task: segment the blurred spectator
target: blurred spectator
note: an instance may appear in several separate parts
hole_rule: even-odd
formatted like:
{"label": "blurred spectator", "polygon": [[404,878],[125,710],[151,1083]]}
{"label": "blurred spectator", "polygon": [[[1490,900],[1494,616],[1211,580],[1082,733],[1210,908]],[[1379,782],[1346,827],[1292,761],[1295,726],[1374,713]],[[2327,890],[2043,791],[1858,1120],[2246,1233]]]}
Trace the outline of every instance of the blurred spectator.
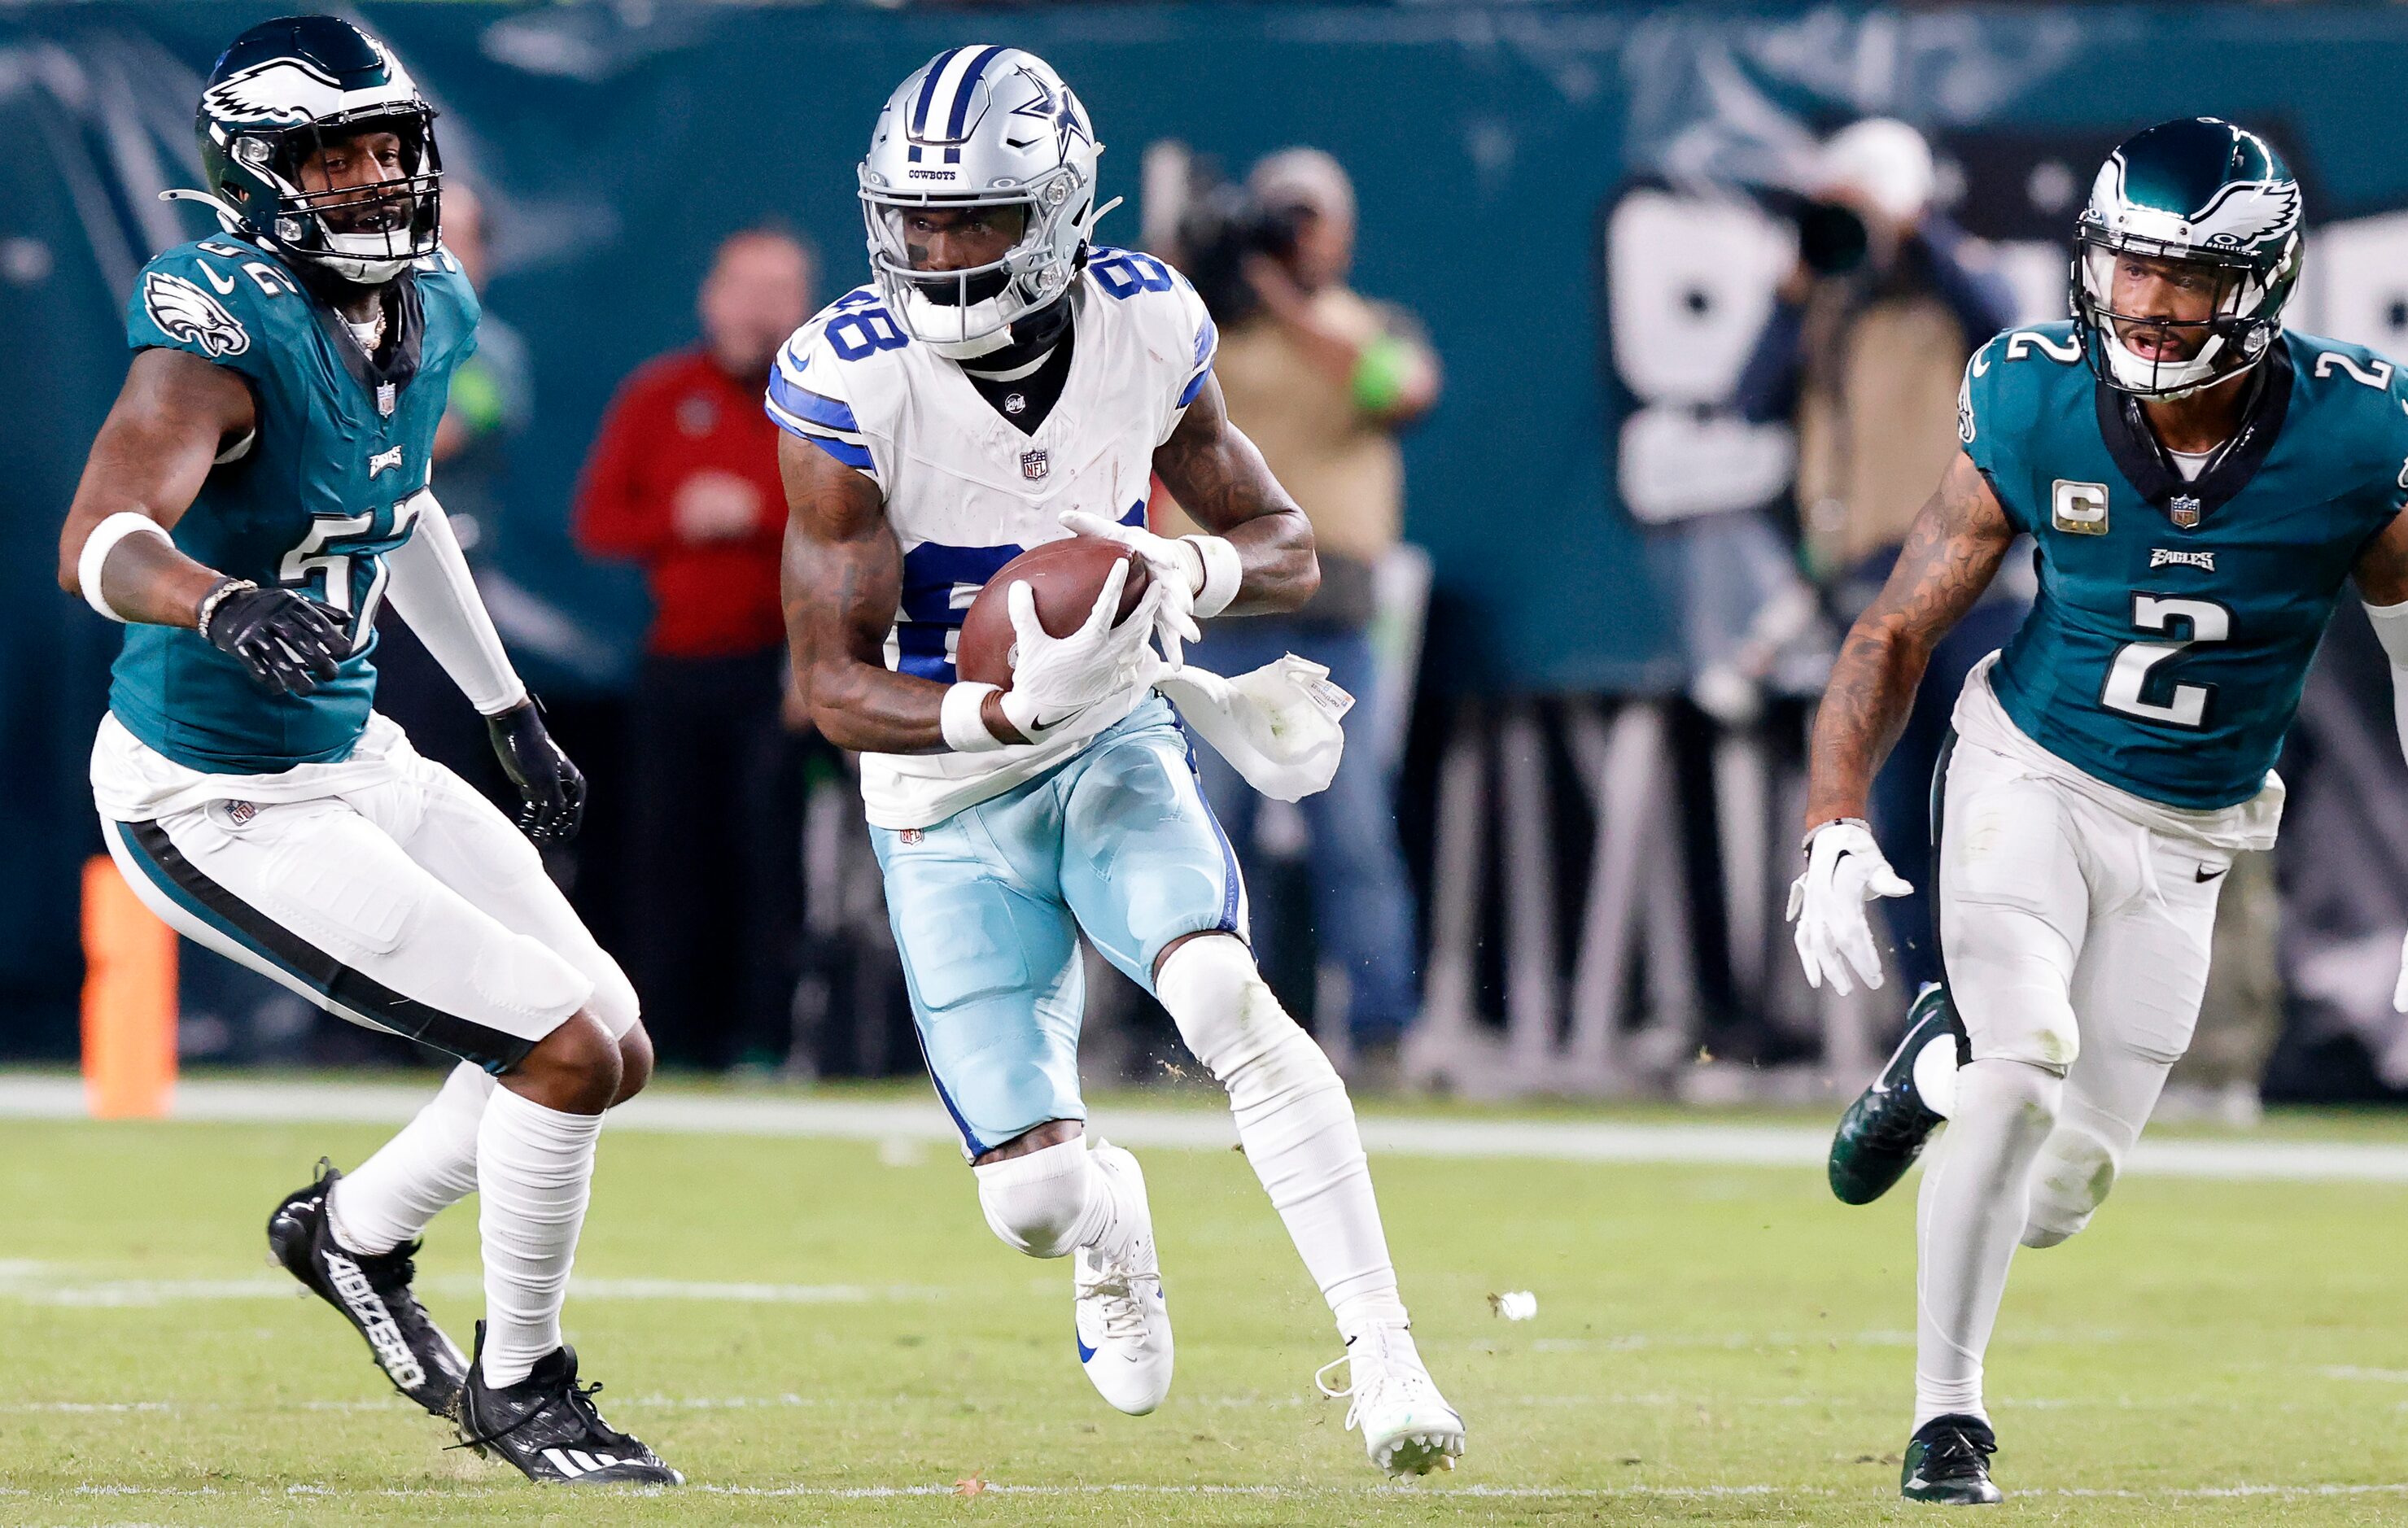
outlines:
{"label": "blurred spectator", "polygon": [[580,544],[594,554],[635,562],[644,569],[655,609],[631,705],[628,748],[634,817],[627,878],[629,965],[664,1062],[710,1066],[774,1060],[787,1034],[799,936],[800,748],[781,719],[785,654],[778,575],[785,509],[776,464],[777,432],[760,405],[775,350],[812,310],[813,259],[794,236],[755,228],[724,241],[699,293],[702,343],[647,363],[619,389],[586,465],[574,515]]}
{"label": "blurred spectator", "polygon": [[[1954,409],[1971,351],[2014,320],[2013,293],[1979,247],[1933,207],[1938,174],[1928,144],[1908,124],[1870,118],[1842,128],[1823,145],[1800,233],[1800,261],[1784,283],[1732,401],[1750,421],[1793,419],[1798,434],[1797,502],[1807,564],[1844,626],[1869,603],[1894,563],[1910,525],[1958,450]],[[1918,885],[1917,895],[1886,903],[1909,985],[1940,978],[1926,877],[1913,872],[1929,859],[1928,789],[1956,693],[1971,665],[2011,635],[2028,604],[2024,581],[2006,576],[1935,650],[1907,728],[1874,785],[1872,824],[1887,856]]]}
{"label": "blurred spectator", "polygon": [[[1333,680],[1357,698],[1344,723],[1350,746],[1332,786],[1300,804],[1307,822],[1315,930],[1322,968],[1343,974],[1357,1076],[1376,1083],[1392,1071],[1397,1045],[1418,1011],[1415,908],[1396,831],[1392,759],[1384,757],[1381,693],[1369,628],[1377,607],[1375,571],[1401,537],[1403,463],[1394,434],[1429,410],[1440,389],[1438,364],[1412,320],[1347,288],[1357,225],[1352,182],[1334,158],[1317,150],[1292,149],[1265,158],[1248,178],[1248,197],[1274,223],[1292,223],[1295,235],[1278,252],[1252,254],[1241,269],[1256,303],[1224,330],[1215,366],[1231,420],[1250,436],[1313,523],[1323,583],[1314,600],[1295,614],[1212,622],[1198,660],[1225,674],[1244,672],[1292,651],[1328,666]],[[1241,852],[1253,850],[1258,797],[1215,755],[1204,754],[1207,790]],[[1258,948],[1276,944],[1274,920],[1257,920],[1253,930]],[[1317,1010],[1316,1028],[1339,1017]]]}

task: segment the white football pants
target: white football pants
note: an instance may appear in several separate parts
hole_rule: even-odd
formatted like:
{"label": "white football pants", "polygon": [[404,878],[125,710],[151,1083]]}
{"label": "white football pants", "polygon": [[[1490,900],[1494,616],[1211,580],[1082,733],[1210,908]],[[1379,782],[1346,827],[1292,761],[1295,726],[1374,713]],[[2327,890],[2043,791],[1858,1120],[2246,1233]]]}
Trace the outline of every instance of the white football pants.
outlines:
{"label": "white football pants", "polygon": [[1981,1415],[1980,1366],[2015,1244],[2050,1247],[2082,1230],[2105,1196],[2193,1031],[2205,987],[2217,897],[2231,864],[2231,851],[2138,822],[1995,751],[1960,740],[1944,761],[1938,896],[1942,953],[1952,1000],[1969,1035],[1971,1055],[1949,1126],[1927,1171],[1919,1206],[1918,1422],[1949,1411]]}

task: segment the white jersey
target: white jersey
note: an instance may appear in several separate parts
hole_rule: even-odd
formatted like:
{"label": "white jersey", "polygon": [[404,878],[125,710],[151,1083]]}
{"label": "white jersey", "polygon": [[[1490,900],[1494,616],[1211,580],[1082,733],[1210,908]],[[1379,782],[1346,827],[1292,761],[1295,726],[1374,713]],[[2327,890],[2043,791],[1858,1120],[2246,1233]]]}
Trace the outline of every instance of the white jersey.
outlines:
{"label": "white jersey", "polygon": [[[1176,427],[1210,371],[1218,334],[1187,280],[1152,255],[1098,248],[1072,292],[1074,350],[1061,396],[1034,434],[1025,434],[991,406],[954,363],[909,339],[869,286],[846,294],[798,330],[781,350],[768,385],[767,413],[780,425],[876,482],[904,557],[900,607],[885,646],[888,668],[951,684],[960,624],[978,591],[1008,562],[1032,547],[1068,536],[1058,516],[1074,509],[1140,524],[1149,496],[1153,454]],[[864,755],[861,779],[868,821],[890,830],[928,826],[1060,764],[1128,711],[1100,707],[1042,744],[974,754]]]}

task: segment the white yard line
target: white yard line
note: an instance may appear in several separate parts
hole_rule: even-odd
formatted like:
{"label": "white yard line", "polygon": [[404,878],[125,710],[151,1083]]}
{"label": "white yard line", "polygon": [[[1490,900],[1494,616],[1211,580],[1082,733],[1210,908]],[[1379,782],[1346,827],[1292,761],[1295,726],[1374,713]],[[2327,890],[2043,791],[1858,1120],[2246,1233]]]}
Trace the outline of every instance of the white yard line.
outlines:
{"label": "white yard line", "polygon": [[[1412,1118],[1368,1113],[1360,1120],[1365,1145],[1383,1155],[1465,1159],[1508,1158],[1601,1164],[1820,1169],[1829,1136],[1824,1127],[1532,1119]],[[958,1137],[938,1102],[666,1092],[643,1095],[609,1116],[611,1129],[658,1134],[958,1144]],[[2266,1139],[2143,1140],[2125,1172],[2195,1179],[2408,1183],[2408,1144]],[[179,1084],[173,1112],[178,1121],[256,1123],[401,1123],[432,1095],[432,1087],[366,1083],[204,1080]],[[1236,1135],[1225,1112],[1113,1105],[1099,1110],[1095,1122],[1121,1145],[1227,1150]],[[0,1119],[81,1120],[85,1109],[81,1082],[73,1078],[0,1074]]]}
{"label": "white yard line", "polygon": [[[1644,1485],[1570,1487],[1437,1483],[1345,1486],[1271,1484],[1182,1484],[1108,1482],[1051,1485],[1021,1485],[981,1481],[977,1494],[1043,1499],[1113,1496],[1294,1500],[1437,1499],[1608,1501],[1618,1499],[1885,1498],[1884,1491],[1774,1484]],[[457,1488],[350,1488],[306,1484],[280,1488],[198,1487],[88,1484],[50,1492],[0,1486],[0,1498],[54,1494],[92,1497],[261,1500],[298,1497],[337,1497],[419,1500],[527,1499],[523,1487],[466,1485]],[[2139,1489],[2031,1487],[2014,1492],[2016,1498],[2049,1497],[2082,1500],[2178,1500],[2362,1498],[2408,1495],[2408,1483],[2183,1486]],[[851,1486],[756,1486],[696,1483],[679,1488],[621,1487],[626,1496],[706,1494],[743,1498],[866,1500],[963,1495],[963,1484],[930,1483]]]}
{"label": "white yard line", "polygon": [[[72,1307],[149,1307],[192,1301],[296,1299],[307,1292],[288,1276],[258,1275],[234,1278],[135,1278],[96,1277],[69,1265],[14,1260],[0,1264],[0,1298],[44,1306]],[[944,1298],[945,1291],[932,1287],[685,1280],[652,1278],[573,1278],[570,1297],[580,1300],[800,1305],[930,1302]],[[481,1293],[482,1282],[473,1275],[445,1275],[422,1281],[437,1292],[464,1297]]]}

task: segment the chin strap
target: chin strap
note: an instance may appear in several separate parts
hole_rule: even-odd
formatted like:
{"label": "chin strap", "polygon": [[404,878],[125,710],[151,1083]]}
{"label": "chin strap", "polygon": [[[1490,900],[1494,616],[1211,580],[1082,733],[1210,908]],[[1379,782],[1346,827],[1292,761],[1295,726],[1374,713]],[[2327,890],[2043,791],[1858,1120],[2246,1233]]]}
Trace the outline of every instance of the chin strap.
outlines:
{"label": "chin strap", "polygon": [[[180,188],[162,191],[158,194],[160,201],[193,201],[213,208],[225,233],[266,243],[263,236],[253,236],[241,214],[212,193]],[[322,257],[305,257],[307,264],[317,265],[324,257],[366,264],[390,264],[394,268],[384,277],[375,278],[354,278],[337,270],[327,269],[326,274],[359,286],[371,288],[380,286],[411,264],[410,260],[376,258],[345,254],[334,250]],[[269,246],[291,264],[295,258],[274,245]]]}
{"label": "chin strap", "polygon": [[157,198],[165,202],[190,201],[205,205],[214,209],[225,232],[232,234],[243,231],[242,215],[212,193],[179,188],[160,192]]}

